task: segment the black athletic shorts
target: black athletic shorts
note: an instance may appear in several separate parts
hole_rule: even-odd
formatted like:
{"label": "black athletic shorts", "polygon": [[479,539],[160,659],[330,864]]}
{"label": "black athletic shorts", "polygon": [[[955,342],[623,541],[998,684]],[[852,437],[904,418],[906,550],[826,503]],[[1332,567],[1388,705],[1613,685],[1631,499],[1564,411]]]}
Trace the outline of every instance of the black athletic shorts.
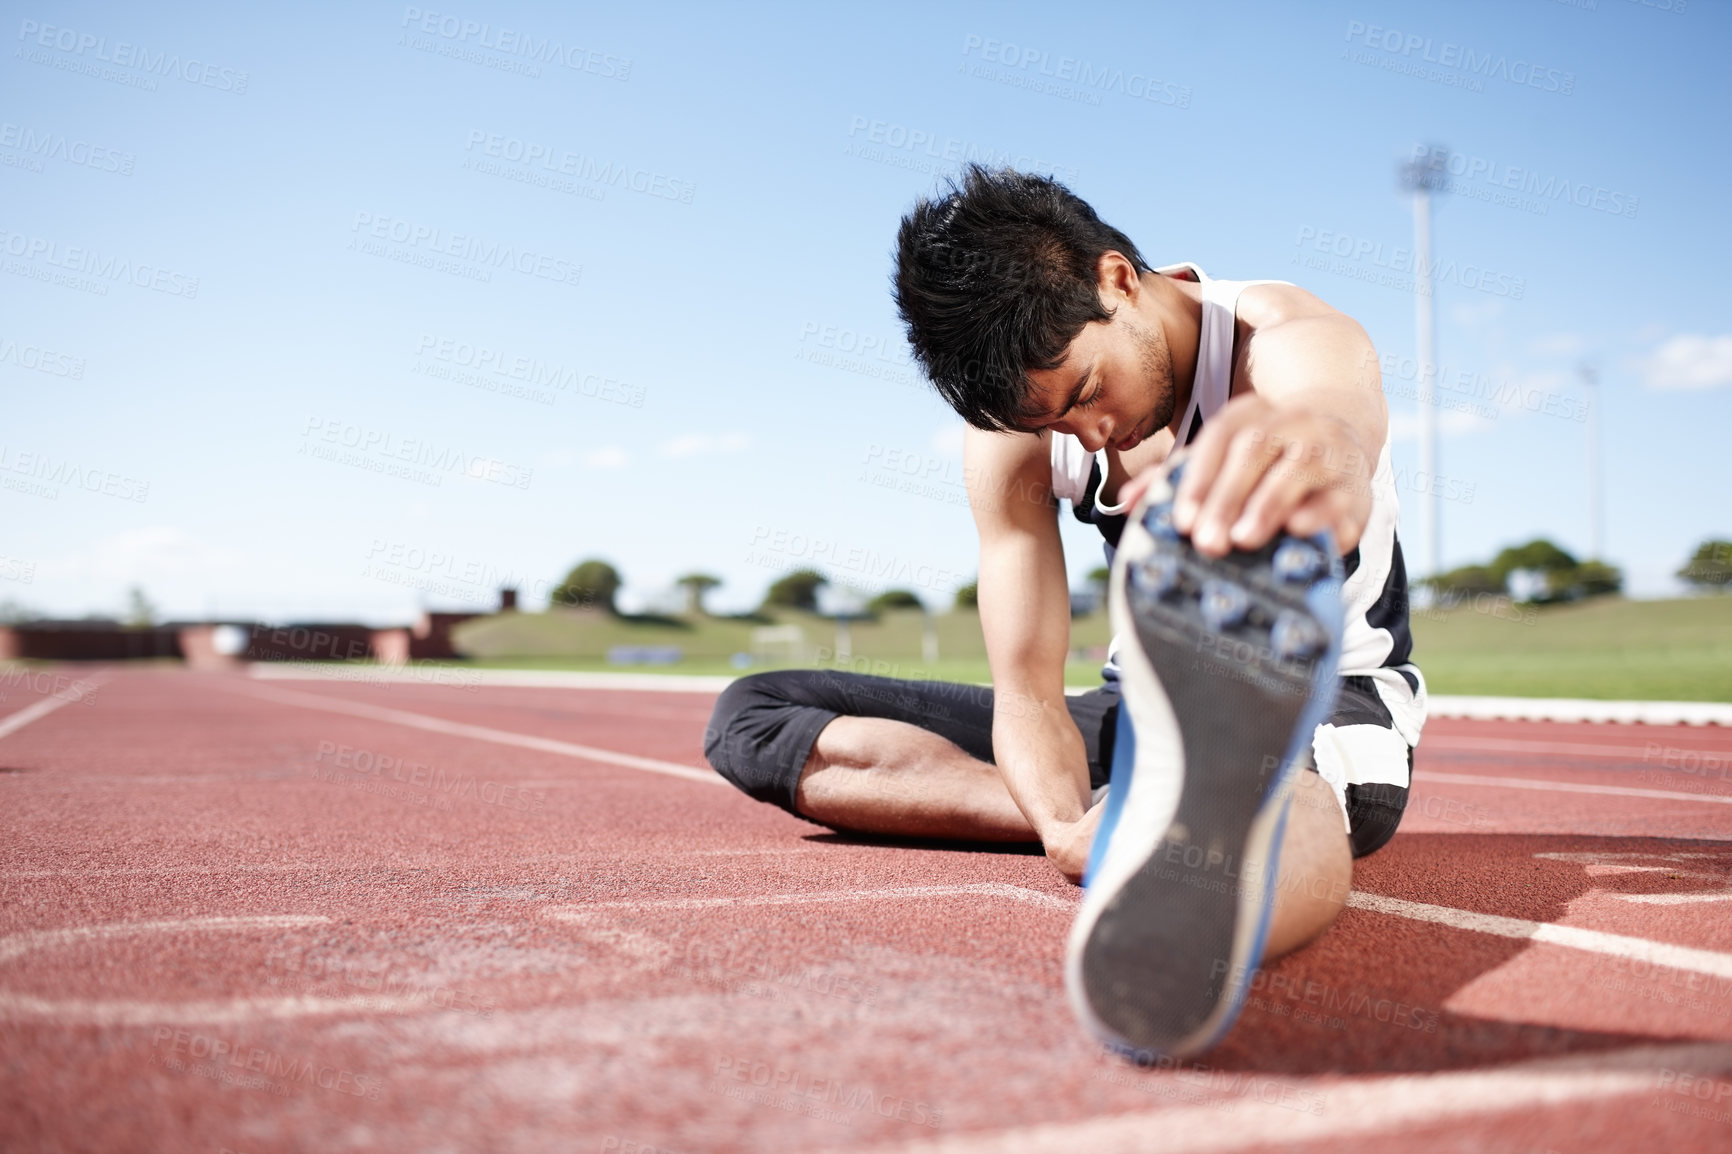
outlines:
{"label": "black athletic shorts", "polygon": [[[899,680],[840,671],[801,669],[759,673],[740,678],[721,692],[705,735],[705,756],[714,769],[747,794],[798,815],[794,793],[818,733],[837,716],[874,717],[910,723],[946,738],[977,759],[994,763],[991,739],[994,699],[993,688],[931,680]],[[1406,804],[1408,788],[1385,781],[1356,785],[1350,778],[1345,788],[1350,837],[1356,857],[1380,848],[1394,833]],[[1087,754],[1091,787],[1097,789],[1109,780],[1120,695],[1117,685],[1110,683],[1065,700],[1082,736]],[[1391,730],[1391,718],[1368,678],[1344,678],[1330,725],[1338,727],[1372,725]],[[1407,781],[1413,751],[1407,748],[1405,772],[1379,774]]]}

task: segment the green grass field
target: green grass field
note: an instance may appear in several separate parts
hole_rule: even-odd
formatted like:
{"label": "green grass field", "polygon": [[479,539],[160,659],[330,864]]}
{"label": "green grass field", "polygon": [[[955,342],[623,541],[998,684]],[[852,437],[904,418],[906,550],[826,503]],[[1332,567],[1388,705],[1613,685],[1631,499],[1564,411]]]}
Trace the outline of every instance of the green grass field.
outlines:
{"label": "green grass field", "polygon": [[[1528,607],[1486,599],[1445,612],[1416,612],[1412,620],[1417,659],[1435,693],[1615,699],[1732,701],[1732,596],[1662,601],[1599,600],[1575,605]],[[753,669],[822,666],[900,678],[984,682],[991,680],[977,614],[957,610],[934,617],[939,659],[930,663],[922,658],[923,617],[917,612],[892,612],[876,623],[853,623],[847,639],[847,659],[840,659],[835,623],[808,613],[779,612],[776,624],[797,626],[802,636],[798,648],[753,646],[754,623],[701,617],[683,628],[627,622],[593,610],[483,618],[460,627],[457,639],[477,667],[668,672],[690,674],[738,674],[731,657],[759,650]],[[1067,664],[1066,682],[1074,687],[1098,684],[1099,656],[1110,636],[1104,613],[1072,622],[1073,660]],[[609,647],[679,645],[683,660],[671,665],[623,666],[607,662]]]}
{"label": "green grass field", "polygon": [[[580,610],[498,616],[467,623],[457,633],[458,643],[476,667],[613,671],[624,669],[700,675],[739,673],[732,656],[743,653],[755,655],[754,669],[822,666],[896,678],[989,683],[990,675],[977,613],[959,610],[933,617],[939,659],[928,662],[923,655],[923,616],[917,611],[892,611],[875,622],[852,622],[845,643],[833,621],[798,611],[777,612],[775,625],[798,627],[802,635],[797,654],[784,645],[757,646],[752,637],[759,624],[720,618],[696,618],[685,628],[633,623],[596,611]],[[1078,655],[1066,667],[1067,685],[1098,685],[1102,656],[1082,656],[1091,650],[1103,654],[1110,635],[1103,613],[1073,621],[1072,644]],[[607,661],[608,649],[618,646],[679,646],[683,660],[671,665],[620,666]]]}
{"label": "green grass field", "polygon": [[1435,693],[1621,699],[1732,701],[1732,595],[1661,601],[1633,601],[1608,597],[1578,604],[1531,608],[1483,600],[1483,612],[1464,606],[1443,614],[1418,613],[1412,619],[1417,661]]}

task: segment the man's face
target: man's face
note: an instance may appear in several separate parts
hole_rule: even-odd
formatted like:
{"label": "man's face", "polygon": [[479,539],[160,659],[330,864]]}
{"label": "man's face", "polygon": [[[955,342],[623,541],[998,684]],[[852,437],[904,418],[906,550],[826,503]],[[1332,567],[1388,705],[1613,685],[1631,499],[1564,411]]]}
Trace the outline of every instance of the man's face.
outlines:
{"label": "man's face", "polygon": [[1091,454],[1104,446],[1125,452],[1173,421],[1175,405],[1171,353],[1158,326],[1145,325],[1128,305],[1121,305],[1110,322],[1089,322],[1070,345],[1059,368],[1029,372],[1031,407],[1043,416],[1027,426],[1032,432],[1044,428],[1075,435]]}

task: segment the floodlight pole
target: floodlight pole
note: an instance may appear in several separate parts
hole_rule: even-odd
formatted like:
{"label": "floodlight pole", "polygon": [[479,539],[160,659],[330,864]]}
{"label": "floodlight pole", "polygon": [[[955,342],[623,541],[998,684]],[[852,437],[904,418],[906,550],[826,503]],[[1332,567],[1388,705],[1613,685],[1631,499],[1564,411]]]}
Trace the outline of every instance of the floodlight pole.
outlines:
{"label": "floodlight pole", "polygon": [[1425,479],[1424,484],[1431,492],[1421,491],[1422,535],[1424,550],[1424,575],[1435,576],[1440,570],[1440,511],[1436,475],[1438,446],[1434,382],[1436,372],[1434,286],[1431,277],[1430,192],[1422,186],[1414,192],[1416,325],[1418,348],[1418,386],[1420,459],[1419,472]]}
{"label": "floodlight pole", "polygon": [[1600,400],[1602,395],[1598,387],[1598,370],[1591,363],[1584,363],[1577,369],[1588,394],[1588,408],[1585,421],[1586,429],[1587,490],[1590,534],[1590,559],[1604,561],[1603,496],[1600,456]]}
{"label": "floodlight pole", "polygon": [[1441,512],[1442,486],[1437,483],[1438,435],[1434,394],[1437,365],[1435,347],[1435,295],[1434,264],[1431,253],[1431,193],[1448,191],[1448,149],[1434,146],[1425,149],[1423,158],[1410,160],[1400,165],[1399,176],[1403,188],[1413,194],[1415,251],[1414,276],[1418,354],[1417,398],[1419,409],[1420,474],[1424,479],[1424,488],[1420,490],[1423,552],[1422,576],[1437,576],[1441,563]]}

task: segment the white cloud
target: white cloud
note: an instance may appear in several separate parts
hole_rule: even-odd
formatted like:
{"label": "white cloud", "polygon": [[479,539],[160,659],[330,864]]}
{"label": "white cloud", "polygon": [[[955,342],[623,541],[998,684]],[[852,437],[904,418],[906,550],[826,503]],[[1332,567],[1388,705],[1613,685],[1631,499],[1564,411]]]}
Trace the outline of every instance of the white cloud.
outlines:
{"label": "white cloud", "polygon": [[1710,336],[1679,334],[1668,340],[1647,357],[1638,361],[1646,386],[1654,389],[1705,390],[1732,384],[1732,335]]}
{"label": "white cloud", "polygon": [[1533,353],[1540,356],[1571,357],[1579,355],[1586,347],[1586,340],[1582,334],[1567,332],[1561,332],[1543,335],[1534,339],[1529,346]]}
{"label": "white cloud", "polygon": [[630,463],[630,455],[626,450],[617,446],[608,446],[592,451],[584,455],[583,462],[586,467],[592,469],[615,469],[624,467]]}
{"label": "white cloud", "polygon": [[[1444,410],[1439,413],[1437,426],[1440,436],[1453,436],[1480,432],[1494,427],[1495,422],[1472,413],[1455,410]],[[1419,432],[1419,419],[1417,414],[1392,412],[1389,417],[1390,439],[1397,442],[1418,440]]]}
{"label": "white cloud", "polygon": [[710,453],[730,453],[743,451],[749,444],[749,440],[743,433],[730,433],[715,435],[700,433],[692,433],[679,436],[660,445],[658,451],[662,457],[678,458]]}

